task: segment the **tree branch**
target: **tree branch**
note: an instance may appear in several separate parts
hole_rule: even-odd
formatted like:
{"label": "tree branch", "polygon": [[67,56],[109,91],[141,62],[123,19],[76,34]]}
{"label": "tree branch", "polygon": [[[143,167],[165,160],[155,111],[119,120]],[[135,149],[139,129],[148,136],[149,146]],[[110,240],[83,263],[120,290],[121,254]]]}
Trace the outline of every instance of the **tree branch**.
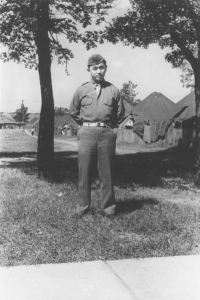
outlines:
{"label": "tree branch", "polygon": [[67,62],[68,58],[67,58],[65,53],[62,47],[58,41],[57,42],[53,35],[51,31],[49,31],[54,43],[56,44],[61,51],[63,55],[64,59],[65,57],[66,69],[65,67],[67,75],[69,75],[67,68]]}
{"label": "tree branch", "polygon": [[188,49],[185,45],[183,41],[180,37],[178,33],[178,32],[173,31],[169,31],[170,36],[173,41],[180,49],[184,55],[185,57],[190,63],[194,71],[195,74],[197,70],[197,60],[194,56],[191,50]]}

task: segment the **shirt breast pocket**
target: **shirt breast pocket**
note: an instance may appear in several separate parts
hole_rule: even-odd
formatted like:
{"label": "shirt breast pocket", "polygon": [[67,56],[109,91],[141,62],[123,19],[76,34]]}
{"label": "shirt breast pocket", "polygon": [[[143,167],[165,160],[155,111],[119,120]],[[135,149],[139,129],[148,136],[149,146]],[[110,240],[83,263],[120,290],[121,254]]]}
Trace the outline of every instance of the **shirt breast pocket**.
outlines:
{"label": "shirt breast pocket", "polygon": [[114,101],[113,98],[106,98],[104,101],[104,107],[106,115],[111,115],[113,110],[114,105]]}
{"label": "shirt breast pocket", "polygon": [[91,116],[92,110],[92,99],[88,97],[86,97],[82,100],[81,104],[82,110],[83,115],[87,117]]}

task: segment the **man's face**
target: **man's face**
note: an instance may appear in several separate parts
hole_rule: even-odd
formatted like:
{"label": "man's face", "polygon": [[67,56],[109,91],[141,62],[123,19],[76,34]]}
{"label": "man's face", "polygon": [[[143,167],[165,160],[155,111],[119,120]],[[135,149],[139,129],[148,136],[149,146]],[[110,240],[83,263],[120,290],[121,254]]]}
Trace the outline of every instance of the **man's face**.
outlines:
{"label": "man's face", "polygon": [[94,82],[99,83],[104,80],[105,75],[107,67],[106,67],[104,63],[100,63],[100,64],[92,66],[89,67],[88,70],[90,72],[91,76],[94,81]]}

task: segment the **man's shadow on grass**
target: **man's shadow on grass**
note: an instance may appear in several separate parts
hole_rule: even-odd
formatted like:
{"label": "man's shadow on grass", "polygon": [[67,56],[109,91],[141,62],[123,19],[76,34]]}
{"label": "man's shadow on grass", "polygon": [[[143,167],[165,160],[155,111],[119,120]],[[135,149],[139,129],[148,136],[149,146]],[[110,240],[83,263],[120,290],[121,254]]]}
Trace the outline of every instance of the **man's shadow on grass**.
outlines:
{"label": "man's shadow on grass", "polygon": [[117,203],[117,207],[116,212],[117,214],[124,213],[129,213],[133,211],[139,210],[143,208],[143,206],[147,205],[150,206],[158,205],[159,203],[160,202],[155,199],[151,198],[147,198],[142,200],[131,199],[127,199],[123,201],[118,201]]}

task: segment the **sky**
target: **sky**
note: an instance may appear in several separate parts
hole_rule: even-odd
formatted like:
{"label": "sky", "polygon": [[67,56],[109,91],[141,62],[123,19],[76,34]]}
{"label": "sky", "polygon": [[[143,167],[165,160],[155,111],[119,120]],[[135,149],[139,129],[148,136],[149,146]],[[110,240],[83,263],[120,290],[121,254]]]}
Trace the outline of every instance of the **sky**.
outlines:
{"label": "sky", "polygon": [[[93,54],[100,54],[106,59],[108,68],[105,79],[121,89],[124,83],[130,81],[137,85],[136,91],[140,100],[144,100],[147,96],[153,92],[160,92],[171,100],[176,103],[189,93],[191,89],[183,88],[180,79],[181,71],[172,67],[170,63],[165,60],[165,56],[168,51],[167,49],[161,50],[157,44],[150,45],[148,49],[132,48],[129,46],[123,46],[121,42],[115,45],[110,43],[106,43],[88,51],[82,43],[68,44],[66,39],[62,37],[62,44],[68,47],[72,50],[75,57],[68,62],[68,70],[69,76],[65,71],[65,65],[59,65],[54,61],[51,68],[54,99],[54,105],[58,107],[65,107],[69,108],[72,97],[77,87],[90,80],[90,75],[87,70],[87,62],[89,57]],[[13,62],[6,63],[0,62],[0,112],[13,112],[21,106],[22,100],[30,113],[36,113],[40,112],[41,106],[41,96],[38,71],[27,69],[21,64],[17,64]],[[116,11],[110,15],[110,18],[117,15],[123,15],[128,6],[128,0],[122,0],[120,5]]]}

